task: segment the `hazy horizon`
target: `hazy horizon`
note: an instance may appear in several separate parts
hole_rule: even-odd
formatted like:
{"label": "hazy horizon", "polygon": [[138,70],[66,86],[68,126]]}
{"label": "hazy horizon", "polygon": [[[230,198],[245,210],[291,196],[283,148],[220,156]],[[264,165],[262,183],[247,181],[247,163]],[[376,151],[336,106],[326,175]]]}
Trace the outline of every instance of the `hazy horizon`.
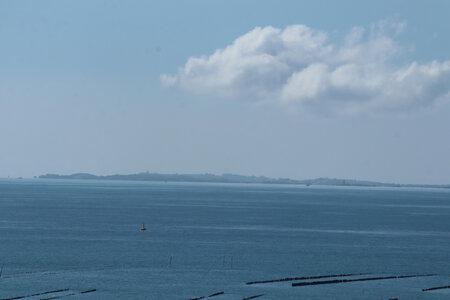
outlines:
{"label": "hazy horizon", "polygon": [[97,174],[86,172],[66,173],[68,174],[60,173],[45,173],[36,175],[29,177],[25,177],[21,176],[15,177],[7,176],[9,177],[0,177],[0,179],[41,179],[38,177],[43,176],[52,175],[63,176],[82,175],[80,174],[92,175],[101,177],[106,176],[125,176],[132,175],[151,174],[155,174],[163,176],[168,175],[183,175],[187,176],[204,175],[222,176],[227,175],[250,177],[264,178],[275,179],[275,180],[280,179],[295,180],[299,181],[310,180],[324,179],[333,180],[344,180],[364,182],[371,182],[384,184],[417,185],[439,185],[443,186],[450,185],[449,183],[433,184],[426,184],[419,182],[410,182],[402,183],[398,182],[378,181],[364,179],[358,178],[339,178],[335,177],[321,176],[313,178],[297,178],[277,177],[269,176],[262,174],[239,174],[231,172],[229,173],[210,173],[206,172],[192,173],[181,173],[177,172],[173,173],[169,173],[146,171],[141,171],[143,172],[125,173]]}
{"label": "hazy horizon", "polygon": [[197,174],[206,173],[219,174],[228,173],[300,180],[323,177],[407,184],[450,184],[450,38],[448,34],[450,1],[390,1],[364,2],[356,1],[323,1],[316,3],[301,3],[297,1],[164,1],[140,2],[118,1],[27,1],[0,1],[0,178],[30,178],[48,173],[69,174],[84,172],[98,175],[129,174],[142,172]]}

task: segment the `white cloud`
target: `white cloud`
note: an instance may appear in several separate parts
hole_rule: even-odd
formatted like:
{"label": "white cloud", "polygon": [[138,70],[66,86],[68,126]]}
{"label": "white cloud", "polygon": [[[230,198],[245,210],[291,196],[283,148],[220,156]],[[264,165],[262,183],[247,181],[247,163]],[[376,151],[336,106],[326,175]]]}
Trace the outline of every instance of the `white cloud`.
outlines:
{"label": "white cloud", "polygon": [[438,100],[449,98],[450,86],[450,61],[434,61],[424,64],[412,62],[407,65],[397,65],[394,60],[402,52],[402,48],[393,38],[404,30],[407,24],[381,21],[372,26],[368,34],[364,28],[358,27],[352,28],[341,43],[334,44],[329,42],[326,32],[312,29],[303,25],[291,25],[282,30],[268,26],[263,28],[258,27],[238,38],[230,45],[223,49],[216,50],[211,56],[191,57],[176,75],[161,75],[161,81],[166,86],[177,86],[196,93],[214,95],[226,98],[257,101],[268,101],[340,113],[377,112],[401,112],[432,105]]}
{"label": "white cloud", "polygon": [[161,83],[162,83],[164,87],[170,87],[176,85],[177,81],[177,77],[176,76],[172,76],[164,74],[160,76]]}

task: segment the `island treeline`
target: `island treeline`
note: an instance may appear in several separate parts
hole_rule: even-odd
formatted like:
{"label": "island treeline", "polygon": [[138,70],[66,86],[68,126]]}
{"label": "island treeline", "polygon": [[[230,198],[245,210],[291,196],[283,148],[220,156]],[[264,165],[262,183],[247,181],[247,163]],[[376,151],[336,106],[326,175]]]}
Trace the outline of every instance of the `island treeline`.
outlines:
{"label": "island treeline", "polygon": [[282,184],[313,185],[349,186],[380,187],[413,187],[436,188],[450,188],[450,185],[437,185],[415,184],[405,184],[385,183],[370,181],[365,181],[349,179],[321,178],[302,180],[298,180],[286,178],[273,178],[262,176],[248,176],[232,174],[227,174],[217,175],[208,173],[202,174],[165,174],[145,172],[141,173],[124,175],[120,174],[100,176],[87,173],[77,173],[69,175],[50,174],[40,175],[39,178],[48,179],[67,179],[90,180],[118,180],[141,181],[185,182],[199,182],[222,183],[246,183],[269,184]]}

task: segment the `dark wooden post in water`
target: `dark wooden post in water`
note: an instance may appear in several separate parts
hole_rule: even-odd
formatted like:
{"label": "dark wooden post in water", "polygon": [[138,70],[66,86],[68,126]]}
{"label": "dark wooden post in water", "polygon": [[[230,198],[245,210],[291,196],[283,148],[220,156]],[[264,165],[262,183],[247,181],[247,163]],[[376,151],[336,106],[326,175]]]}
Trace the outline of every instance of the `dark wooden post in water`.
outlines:
{"label": "dark wooden post in water", "polygon": [[172,256],[170,256],[169,266],[171,266],[172,262]]}

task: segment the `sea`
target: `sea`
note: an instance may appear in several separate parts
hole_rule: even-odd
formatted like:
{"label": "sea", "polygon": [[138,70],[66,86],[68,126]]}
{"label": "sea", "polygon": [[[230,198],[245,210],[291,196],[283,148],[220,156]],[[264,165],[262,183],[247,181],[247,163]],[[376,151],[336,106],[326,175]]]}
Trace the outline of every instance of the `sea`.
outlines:
{"label": "sea", "polygon": [[[0,187],[0,299],[200,299],[215,300],[238,299],[371,299],[375,300],[450,299],[450,289],[423,290],[435,287],[450,286],[450,189],[417,188],[345,187],[258,184],[233,184],[30,179],[1,179]],[[142,223],[147,230],[141,231]]]}

